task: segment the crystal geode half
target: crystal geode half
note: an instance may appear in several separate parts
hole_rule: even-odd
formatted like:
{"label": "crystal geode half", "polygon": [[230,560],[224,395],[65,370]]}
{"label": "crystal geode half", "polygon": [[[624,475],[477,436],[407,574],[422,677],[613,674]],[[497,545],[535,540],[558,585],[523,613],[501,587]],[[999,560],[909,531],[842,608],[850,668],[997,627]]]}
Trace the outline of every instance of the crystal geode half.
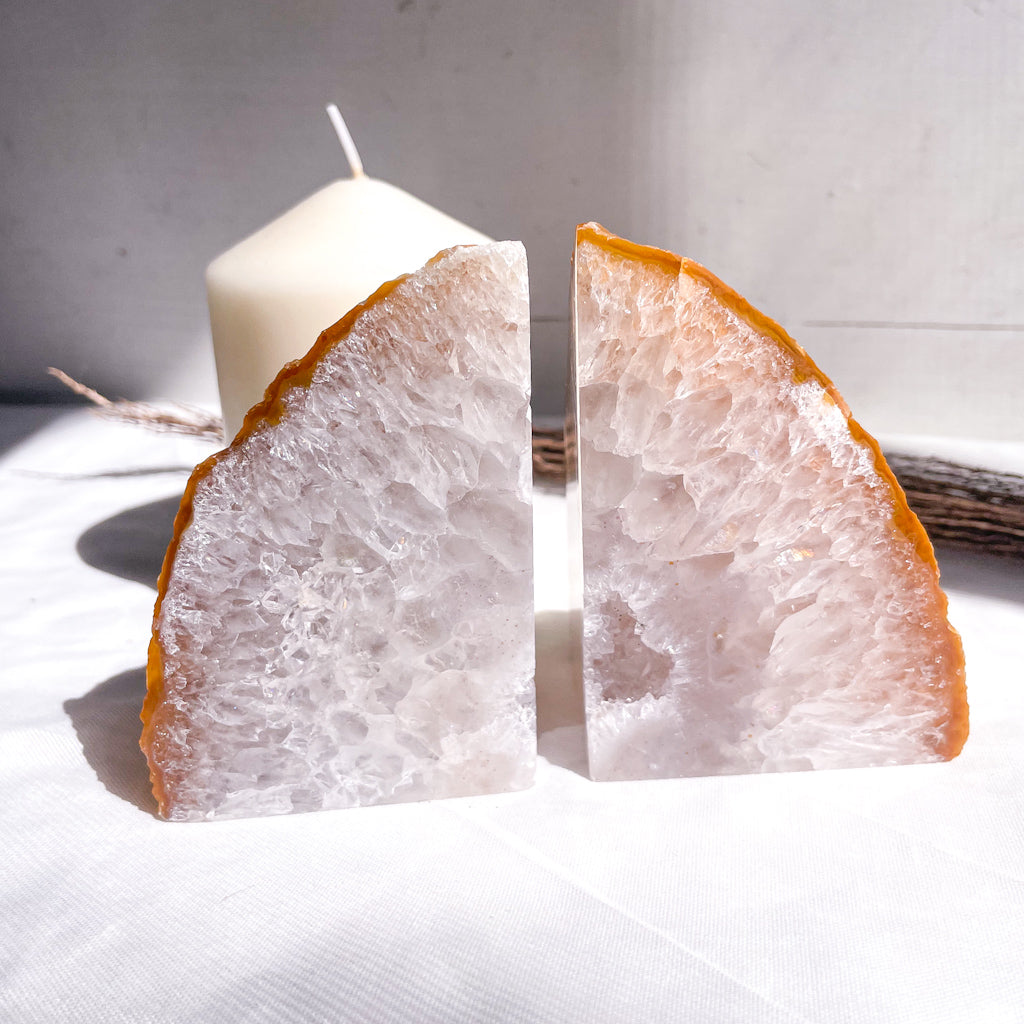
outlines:
{"label": "crystal geode half", "polygon": [[507,242],[448,250],[418,272],[390,284],[323,334],[306,358],[285,368],[230,446],[199,467],[188,484],[162,574],[151,645],[142,740],[162,814],[178,821],[283,813],[517,789],[531,784],[535,757],[529,326],[526,259],[522,244]]}
{"label": "crystal geode half", "polygon": [[968,734],[962,647],[948,620],[931,546],[873,440],[852,420],[841,396],[796,343],[700,266],[660,250],[633,245],[592,224],[579,228],[575,258],[573,374],[569,430],[570,508],[582,619],[583,676],[590,770],[595,779],[635,779],[905,763],[946,759],[957,754]]}

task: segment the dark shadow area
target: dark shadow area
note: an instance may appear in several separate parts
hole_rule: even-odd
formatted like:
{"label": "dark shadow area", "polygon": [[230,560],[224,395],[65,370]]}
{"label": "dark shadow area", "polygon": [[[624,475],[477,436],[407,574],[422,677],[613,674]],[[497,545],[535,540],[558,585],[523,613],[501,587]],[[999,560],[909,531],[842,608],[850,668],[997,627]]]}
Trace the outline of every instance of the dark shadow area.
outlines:
{"label": "dark shadow area", "polygon": [[152,793],[147,762],[138,744],[142,728],[139,716],[146,691],[145,667],[140,667],[120,673],[96,686],[82,697],[66,701],[62,707],[72,723],[86,759],[99,780],[110,793],[155,816],[157,809]]}
{"label": "dark shadow area", "polygon": [[1024,560],[1012,557],[986,554],[976,549],[965,549],[936,545],[936,556],[940,569],[942,587],[1003,600],[1010,600],[1024,603]]}
{"label": "dark shadow area", "polygon": [[180,503],[180,497],[176,495],[121,512],[92,526],[79,537],[76,548],[78,554],[86,564],[119,577],[148,585],[155,589],[165,553],[172,536],[174,519]]}
{"label": "dark shadow area", "polygon": [[4,453],[65,414],[74,411],[74,406],[5,404],[0,400],[0,454]]}
{"label": "dark shadow area", "polygon": [[573,642],[572,615],[571,611],[542,611],[535,618],[537,726],[541,754],[553,763],[586,776],[587,768],[583,726],[584,716],[580,652]]}

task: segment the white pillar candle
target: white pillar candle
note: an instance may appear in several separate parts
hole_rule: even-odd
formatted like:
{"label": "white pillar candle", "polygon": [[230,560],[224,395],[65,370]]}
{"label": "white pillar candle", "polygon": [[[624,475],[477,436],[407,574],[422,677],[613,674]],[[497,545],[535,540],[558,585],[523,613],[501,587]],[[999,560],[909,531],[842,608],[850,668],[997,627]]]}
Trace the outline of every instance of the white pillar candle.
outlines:
{"label": "white pillar candle", "polygon": [[286,362],[304,356],[320,334],[387,281],[419,268],[439,251],[455,245],[487,243],[491,239],[388,183],[366,176],[339,114],[328,108],[353,171],[353,178],[332,182],[214,260],[207,269],[206,283],[222,410],[228,438],[235,436],[248,409],[263,398],[264,391]]}

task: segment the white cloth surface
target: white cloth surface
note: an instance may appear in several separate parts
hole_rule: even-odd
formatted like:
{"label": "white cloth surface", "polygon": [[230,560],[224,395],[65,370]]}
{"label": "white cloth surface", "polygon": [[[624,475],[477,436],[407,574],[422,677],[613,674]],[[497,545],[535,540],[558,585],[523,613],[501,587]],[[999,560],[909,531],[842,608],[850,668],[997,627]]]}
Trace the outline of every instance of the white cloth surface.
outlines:
{"label": "white cloth surface", "polygon": [[210,448],[57,410],[2,408],[0,414],[0,637],[0,1020],[18,1022],[494,1022],[903,1022],[1000,1024],[1024,1021],[1024,700],[1018,649],[1024,632],[1024,586],[1021,563],[941,552],[952,618],[965,640],[973,731],[962,756],[950,763],[899,768],[629,783],[591,783],[583,775],[582,735],[563,643],[567,619],[561,498],[547,491],[537,494],[540,758],[535,788],[507,795],[199,825],[157,820],[137,739],[155,578],[186,473]]}

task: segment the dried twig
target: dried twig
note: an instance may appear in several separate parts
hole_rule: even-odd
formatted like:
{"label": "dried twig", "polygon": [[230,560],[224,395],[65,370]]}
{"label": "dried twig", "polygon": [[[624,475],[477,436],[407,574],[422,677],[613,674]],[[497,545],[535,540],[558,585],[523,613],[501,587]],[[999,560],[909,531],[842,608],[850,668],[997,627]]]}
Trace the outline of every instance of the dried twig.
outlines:
{"label": "dried twig", "polygon": [[544,429],[535,427],[533,431],[532,447],[533,457],[533,468],[535,476],[552,481],[564,481],[566,469],[564,436],[561,430]]}
{"label": "dried twig", "polygon": [[885,457],[905,490],[909,503],[924,525],[933,541],[1005,555],[1024,557],[1024,477],[965,466],[943,460],[892,453]]}
{"label": "dried twig", "polygon": [[223,421],[219,417],[194,407],[179,403],[169,403],[165,408],[147,403],[123,400],[112,401],[58,369],[51,367],[47,371],[67,386],[72,391],[86,398],[96,406],[96,412],[104,418],[145,427],[154,431],[180,434],[215,441],[224,441]]}

